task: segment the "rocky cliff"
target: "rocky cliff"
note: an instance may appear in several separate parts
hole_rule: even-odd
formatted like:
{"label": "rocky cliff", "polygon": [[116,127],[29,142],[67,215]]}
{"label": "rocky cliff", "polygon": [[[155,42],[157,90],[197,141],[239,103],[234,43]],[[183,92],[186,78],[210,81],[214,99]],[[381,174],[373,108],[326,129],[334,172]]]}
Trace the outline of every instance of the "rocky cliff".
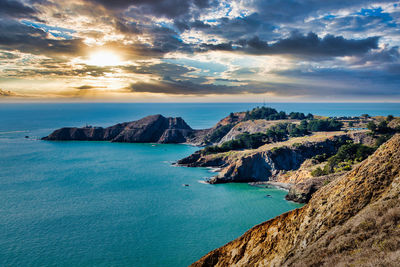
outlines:
{"label": "rocky cliff", "polygon": [[194,130],[181,118],[167,118],[160,115],[151,115],[136,121],[117,124],[113,126],[105,128],[99,127],[88,127],[78,128],[74,127],[70,128],[63,128],[56,130],[47,137],[41,138],[44,140],[61,140],[66,141],[70,140],[91,141],[131,142],[146,142],[169,143],[182,143],[187,142],[196,137],[196,135],[202,132]]}
{"label": "rocky cliff", "polygon": [[337,135],[332,134],[331,136],[317,136],[294,138],[287,142],[280,142],[266,145],[254,150],[236,151],[207,155],[203,155],[199,152],[192,154],[192,155],[177,162],[178,164],[191,167],[222,167],[221,171],[217,176],[210,179],[209,183],[247,182],[267,181],[273,176],[284,170],[297,170],[305,160],[317,155],[324,153],[328,155],[334,154],[340,146],[350,139],[347,135],[342,133]]}
{"label": "rocky cliff", "polygon": [[400,208],[398,204],[400,196],[400,135],[395,135],[392,139],[385,143],[372,155],[351,171],[335,179],[315,193],[308,204],[299,209],[288,212],[252,228],[241,237],[207,254],[191,266],[397,266],[400,261]]}

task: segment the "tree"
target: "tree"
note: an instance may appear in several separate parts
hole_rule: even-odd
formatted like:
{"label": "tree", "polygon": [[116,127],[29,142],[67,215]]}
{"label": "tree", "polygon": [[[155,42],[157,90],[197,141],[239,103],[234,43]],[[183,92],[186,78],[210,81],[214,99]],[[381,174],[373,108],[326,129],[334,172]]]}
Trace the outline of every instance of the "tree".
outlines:
{"label": "tree", "polygon": [[388,127],[388,125],[386,121],[382,121],[382,123],[381,121],[377,127],[377,132],[381,133],[385,133],[383,134],[391,132],[392,129]]}
{"label": "tree", "polygon": [[394,116],[392,115],[388,115],[386,119],[388,122],[389,122],[394,119]]}
{"label": "tree", "polygon": [[367,129],[371,130],[369,131],[375,132],[377,129],[377,127],[375,123],[373,122],[369,122],[367,125]]}

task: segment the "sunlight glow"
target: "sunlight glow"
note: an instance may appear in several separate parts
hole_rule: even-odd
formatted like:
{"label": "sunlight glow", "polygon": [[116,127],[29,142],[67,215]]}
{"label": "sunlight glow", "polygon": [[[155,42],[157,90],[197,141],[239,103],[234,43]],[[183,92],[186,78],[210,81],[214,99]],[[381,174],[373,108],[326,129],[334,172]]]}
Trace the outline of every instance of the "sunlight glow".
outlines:
{"label": "sunlight glow", "polygon": [[116,54],[110,51],[97,51],[90,55],[88,62],[87,60],[87,64],[97,66],[114,66],[121,65],[122,63],[121,58]]}

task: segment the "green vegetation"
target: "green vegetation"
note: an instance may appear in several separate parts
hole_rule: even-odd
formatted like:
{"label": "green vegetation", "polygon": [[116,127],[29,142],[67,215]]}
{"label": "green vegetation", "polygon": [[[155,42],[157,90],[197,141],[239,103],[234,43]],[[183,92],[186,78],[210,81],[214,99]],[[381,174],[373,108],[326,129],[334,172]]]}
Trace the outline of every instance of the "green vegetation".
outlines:
{"label": "green vegetation", "polygon": [[400,128],[398,125],[396,128],[392,128],[388,126],[388,122],[391,120],[393,120],[393,116],[389,115],[386,121],[381,121],[377,126],[376,123],[372,121],[367,124],[367,128],[370,130],[372,135],[381,134],[386,135],[390,134],[392,135],[396,133],[396,132],[400,132]]}
{"label": "green vegetation", "polygon": [[323,120],[315,119],[313,120],[311,120],[308,122],[307,129],[312,132],[317,131],[336,131],[341,129],[342,126],[343,128],[343,123],[334,119]]}
{"label": "green vegetation", "polygon": [[208,136],[207,141],[213,143],[218,142],[233,128],[234,124],[226,124],[228,125],[221,126],[215,130],[212,134]]}
{"label": "green vegetation", "polygon": [[273,120],[286,119],[287,117],[286,113],[282,111],[278,113],[276,109],[271,108],[267,107],[257,107],[252,110],[246,112],[244,120],[251,120],[260,119]]}
{"label": "green vegetation", "polygon": [[267,135],[263,133],[258,133],[252,134],[244,133],[239,135],[238,135],[236,139],[225,142],[222,145],[218,146],[219,145],[213,146],[209,146],[203,149],[203,154],[209,154],[229,151],[232,150],[237,150],[247,148],[256,148],[266,143],[267,142],[266,137],[267,139]]}
{"label": "green vegetation", "polygon": [[244,120],[249,120],[264,119],[269,120],[290,119],[296,119],[300,120],[307,119],[313,119],[313,115],[309,113],[308,115],[303,114],[305,113],[295,112],[291,112],[288,116],[285,112],[281,111],[279,112],[275,109],[268,107],[257,107],[252,110],[246,112]]}
{"label": "green vegetation", "polygon": [[361,144],[349,143],[341,146],[336,154],[328,159],[327,163],[323,169],[318,167],[311,172],[312,177],[326,175],[332,173],[343,171],[351,170],[353,164],[363,161],[365,159],[375,151],[375,148],[366,146]]}
{"label": "green vegetation", "polygon": [[[286,140],[290,137],[299,137],[307,135],[314,131],[332,131],[339,130],[344,124],[334,119],[324,120],[313,119],[309,121],[303,119],[299,125],[291,123],[280,123],[271,127],[264,133],[253,133],[255,134],[244,133],[237,136],[236,139],[225,142],[221,145],[209,146],[203,149],[203,154],[208,154],[224,152],[232,150],[249,149],[255,149],[267,143],[277,142]],[[232,125],[227,125],[221,127],[209,137],[208,141],[213,142],[218,142],[232,127]],[[302,116],[298,114],[294,116]]]}
{"label": "green vegetation", "polygon": [[375,146],[376,147],[378,147],[390,139],[393,135],[394,134],[383,134],[385,135],[381,135],[376,139]]}
{"label": "green vegetation", "polygon": [[361,117],[367,119],[365,118],[370,118],[369,114],[362,114]]}
{"label": "green vegetation", "polygon": [[264,133],[253,133],[255,134],[244,133],[237,136],[236,139],[225,142],[219,146],[210,146],[203,149],[203,153],[206,154],[225,152],[231,150],[250,149],[254,149],[259,147],[267,143],[276,142],[287,140],[288,136],[292,137],[303,136],[309,134],[309,132],[306,127],[304,122],[297,126],[297,125],[290,123],[280,123],[270,128]]}

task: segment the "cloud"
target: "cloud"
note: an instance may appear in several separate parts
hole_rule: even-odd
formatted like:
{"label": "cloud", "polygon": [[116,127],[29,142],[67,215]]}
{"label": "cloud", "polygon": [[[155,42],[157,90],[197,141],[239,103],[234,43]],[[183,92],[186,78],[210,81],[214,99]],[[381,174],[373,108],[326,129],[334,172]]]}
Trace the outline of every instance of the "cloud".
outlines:
{"label": "cloud", "polygon": [[302,95],[307,93],[307,90],[295,85],[287,83],[283,84],[271,82],[240,81],[229,79],[217,79],[217,81],[221,81],[225,84],[217,84],[211,83],[206,79],[189,78],[183,79],[173,79],[168,77],[160,80],[153,80],[149,82],[145,82],[141,81],[131,84],[127,89],[133,92],[150,93],[158,93],[176,95],[225,95],[230,94],[234,95],[241,94],[256,94],[273,93],[279,95]]}
{"label": "cloud", "polygon": [[175,18],[184,15],[188,14],[192,8],[206,8],[210,7],[210,0],[187,0],[183,1],[179,0],[137,0],[133,1],[129,0],[116,0],[112,1],[106,0],[89,0],[92,2],[100,4],[107,8],[110,8],[116,10],[125,10],[129,8],[145,14],[151,14],[159,16],[164,16],[170,18]]}
{"label": "cloud", "polygon": [[18,96],[18,94],[8,90],[4,90],[0,89],[0,97],[9,97]]}
{"label": "cloud", "polygon": [[46,32],[40,29],[28,26],[13,20],[0,19],[0,49],[15,50],[23,52],[35,54],[56,55],[76,55],[80,53],[85,46],[81,39],[72,39],[68,40],[64,39],[56,39],[50,38]]}
{"label": "cloud", "polygon": [[32,19],[39,20],[36,15],[38,15],[39,12],[34,7],[26,5],[23,3],[19,1],[15,0],[1,0],[0,3],[0,17],[27,18]]}
{"label": "cloud", "polygon": [[81,85],[83,86],[76,87],[74,88],[81,90],[86,90],[99,88],[95,86],[85,85]]}
{"label": "cloud", "polygon": [[377,1],[365,0],[340,1],[334,0],[326,0],[322,1],[318,0],[299,0],[293,1],[275,0],[271,1],[259,0],[245,2],[258,11],[266,20],[280,23],[287,22],[301,21],[308,17],[315,15],[320,15],[326,13],[344,9],[355,8],[363,6],[368,6],[372,4],[383,3],[396,3],[392,0],[381,0]]}
{"label": "cloud", "polygon": [[352,63],[356,65],[375,64],[379,64],[381,65],[385,63],[389,63],[400,62],[400,57],[399,48],[400,47],[397,46],[393,47],[386,47],[382,49],[373,51],[369,51],[368,53],[363,56],[356,59],[356,60]]}
{"label": "cloud", "polygon": [[[114,89],[128,86],[130,91],[182,95],[240,95],[266,93],[286,96],[329,95],[363,96],[362,88],[366,88],[366,95],[398,96],[395,90],[400,83],[396,75],[400,74],[399,38],[400,6],[389,0],[356,0],[352,1],[318,0],[231,0],[114,0],[59,0],[0,0],[0,85],[10,89],[15,84],[7,84],[6,80],[21,80],[20,88],[27,87],[27,80],[37,78],[44,82],[58,83],[72,92],[89,95],[96,90],[96,84],[104,84]],[[124,63],[120,66],[90,66],[85,63],[92,51],[106,51],[118,55]]]}
{"label": "cloud", "polygon": [[0,52],[0,60],[10,60],[14,59],[19,58],[19,56],[13,53],[5,52]]}
{"label": "cloud", "polygon": [[354,39],[346,39],[341,36],[326,35],[325,37],[321,38],[314,33],[311,32],[305,36],[295,32],[287,39],[281,39],[274,43],[270,43],[260,40],[257,36],[247,40],[243,39],[236,42],[224,43],[215,45],[205,44],[201,47],[212,50],[235,51],[258,55],[269,55],[286,54],[310,57],[314,56],[331,57],[344,56],[362,54],[368,52],[369,50],[378,48],[378,43],[379,37],[370,37],[358,40]]}
{"label": "cloud", "polygon": [[195,70],[194,68],[190,68],[174,64],[166,63],[161,63],[157,64],[143,64],[139,65],[127,66],[123,67],[126,71],[138,74],[150,74],[162,76],[167,77],[177,77]]}

